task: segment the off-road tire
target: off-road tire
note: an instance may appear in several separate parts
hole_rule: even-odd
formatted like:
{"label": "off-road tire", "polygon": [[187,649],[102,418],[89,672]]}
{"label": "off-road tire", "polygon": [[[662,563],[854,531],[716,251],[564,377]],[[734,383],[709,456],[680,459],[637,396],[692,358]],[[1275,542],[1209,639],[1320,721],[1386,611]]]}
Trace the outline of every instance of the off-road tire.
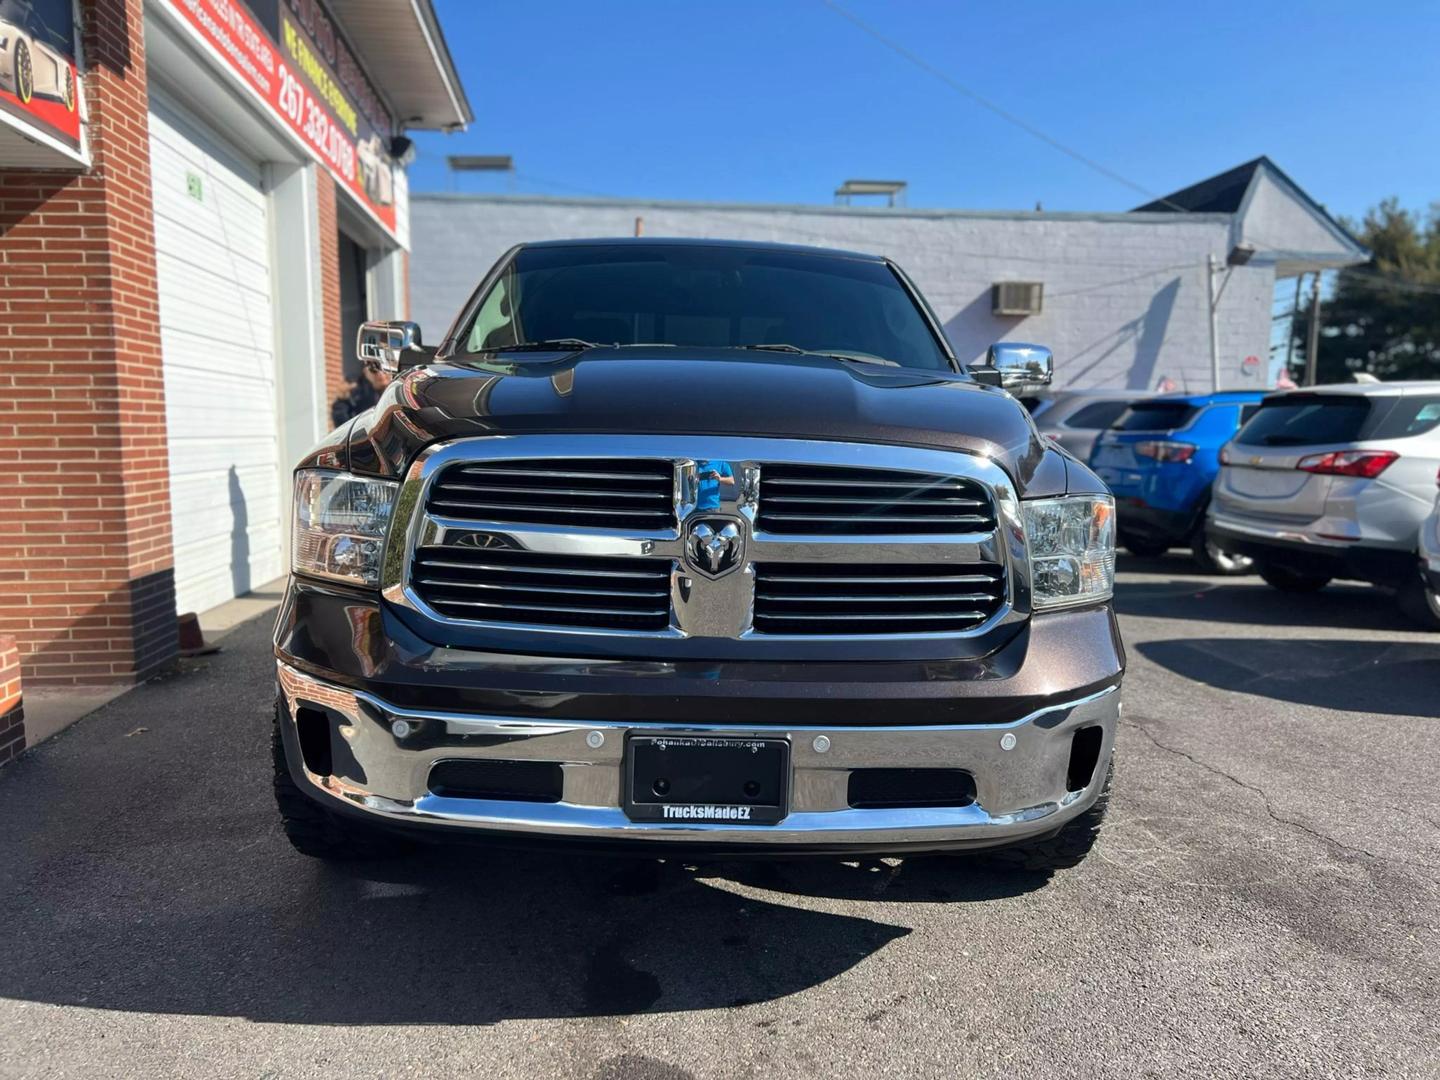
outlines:
{"label": "off-road tire", "polygon": [[1086,811],[1066,824],[1056,833],[1042,839],[1015,844],[987,853],[986,858],[993,864],[1010,870],[1029,871],[1055,871],[1073,868],[1083,861],[1095,845],[1108,809],[1114,770],[1113,755],[1099,795]]}
{"label": "off-road tire", "polygon": [[321,806],[302,792],[289,772],[281,731],[278,704],[272,735],[274,766],[273,790],[285,835],[295,850],[309,857],[330,861],[348,861],[386,859],[406,854],[414,848],[402,838],[344,817]]}
{"label": "off-road tire", "polygon": [[1312,593],[1324,588],[1331,581],[1329,577],[1304,574],[1282,566],[1261,564],[1256,567],[1259,574],[1266,584],[1280,591],[1288,593]]}
{"label": "off-road tire", "polygon": [[1232,576],[1253,573],[1255,568],[1253,560],[1246,556],[1224,551],[1220,546],[1209,538],[1208,533],[1203,522],[1192,533],[1191,544],[1192,559],[1198,568],[1209,574]]}

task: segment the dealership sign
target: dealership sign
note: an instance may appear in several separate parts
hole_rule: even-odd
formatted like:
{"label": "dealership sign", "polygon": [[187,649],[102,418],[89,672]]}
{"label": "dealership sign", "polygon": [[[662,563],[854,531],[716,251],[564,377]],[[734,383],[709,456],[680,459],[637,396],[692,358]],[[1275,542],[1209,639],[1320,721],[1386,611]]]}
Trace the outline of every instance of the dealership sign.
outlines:
{"label": "dealership sign", "polygon": [[56,143],[78,154],[81,148],[80,83],[76,66],[75,20],[72,0],[0,0],[0,111],[12,126],[45,142]]}
{"label": "dealership sign", "polygon": [[259,98],[279,121],[288,127],[349,193],[393,235],[396,225],[394,165],[388,149],[395,122],[339,31],[334,20],[319,0],[167,0],[170,7]]}

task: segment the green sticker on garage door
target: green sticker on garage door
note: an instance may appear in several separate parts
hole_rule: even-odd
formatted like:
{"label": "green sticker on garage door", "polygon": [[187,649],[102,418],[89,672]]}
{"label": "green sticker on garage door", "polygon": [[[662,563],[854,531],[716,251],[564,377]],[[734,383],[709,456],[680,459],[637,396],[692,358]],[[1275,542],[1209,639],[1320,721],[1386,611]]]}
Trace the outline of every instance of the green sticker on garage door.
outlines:
{"label": "green sticker on garage door", "polygon": [[198,201],[203,201],[203,191],[202,178],[199,174],[187,171],[186,176],[186,188],[189,196]]}

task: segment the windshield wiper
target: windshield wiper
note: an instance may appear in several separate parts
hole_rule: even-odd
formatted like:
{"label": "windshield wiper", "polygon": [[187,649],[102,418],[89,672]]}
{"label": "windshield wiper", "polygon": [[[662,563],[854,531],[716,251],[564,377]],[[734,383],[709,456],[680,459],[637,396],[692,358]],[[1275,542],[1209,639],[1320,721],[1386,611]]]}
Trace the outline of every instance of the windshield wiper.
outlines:
{"label": "windshield wiper", "polygon": [[870,354],[806,349],[787,343],[759,343],[736,346],[743,349],[779,352],[791,354],[811,355],[878,365],[900,367],[898,362]]}
{"label": "windshield wiper", "polygon": [[477,351],[482,353],[528,351],[577,351],[588,349],[606,347],[600,344],[577,338],[554,338],[486,348]]}

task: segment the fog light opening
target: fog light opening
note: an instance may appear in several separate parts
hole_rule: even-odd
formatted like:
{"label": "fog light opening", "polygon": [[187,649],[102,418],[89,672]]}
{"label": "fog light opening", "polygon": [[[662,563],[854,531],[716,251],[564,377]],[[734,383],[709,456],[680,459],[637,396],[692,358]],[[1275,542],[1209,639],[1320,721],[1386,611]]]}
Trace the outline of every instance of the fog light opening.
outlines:
{"label": "fog light opening", "polygon": [[1076,730],[1073,736],[1067,776],[1067,790],[1073,792],[1085,789],[1092,781],[1099,758],[1103,739],[1103,729],[1098,726],[1088,726]]}
{"label": "fog light opening", "polygon": [[333,760],[331,746],[330,717],[323,709],[301,706],[295,712],[296,724],[302,759],[307,770],[313,775],[325,777],[333,774]]}

